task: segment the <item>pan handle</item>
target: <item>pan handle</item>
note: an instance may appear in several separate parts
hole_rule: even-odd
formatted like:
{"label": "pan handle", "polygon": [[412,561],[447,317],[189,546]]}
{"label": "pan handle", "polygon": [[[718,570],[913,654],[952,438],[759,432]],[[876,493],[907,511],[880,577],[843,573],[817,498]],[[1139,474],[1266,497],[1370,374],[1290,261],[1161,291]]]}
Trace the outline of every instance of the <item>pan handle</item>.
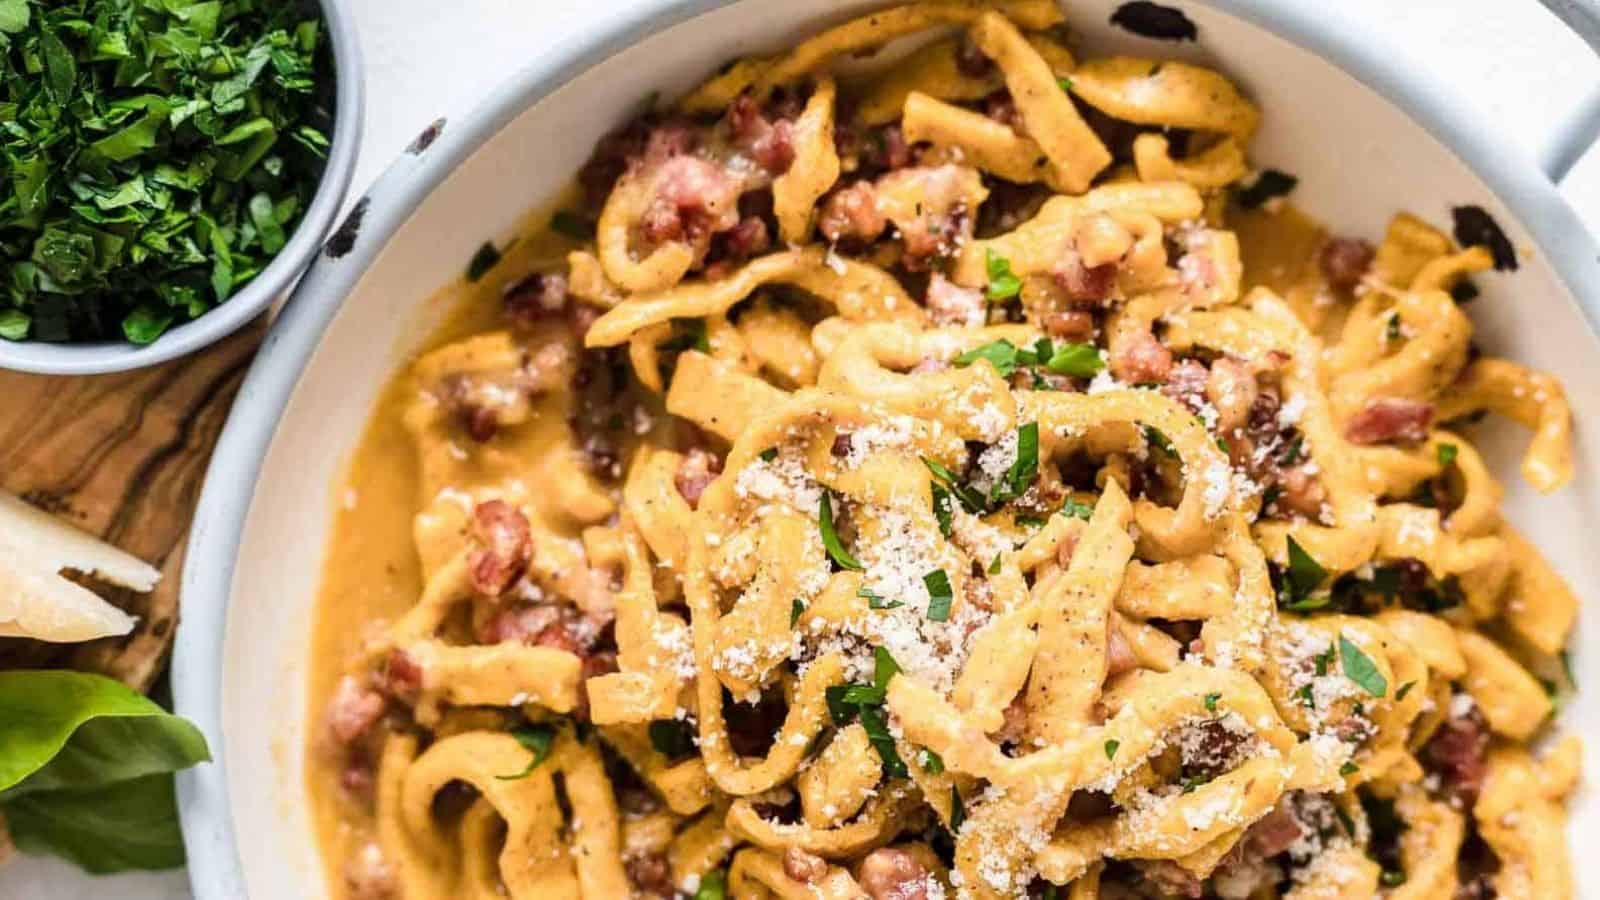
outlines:
{"label": "pan handle", "polygon": [[[1565,179],[1576,163],[1600,142],[1600,84],[1595,84],[1576,107],[1560,119],[1538,149],[1538,157],[1542,169],[1553,182],[1559,184]],[[1600,0],[1539,0],[1543,5],[1600,56]]]}

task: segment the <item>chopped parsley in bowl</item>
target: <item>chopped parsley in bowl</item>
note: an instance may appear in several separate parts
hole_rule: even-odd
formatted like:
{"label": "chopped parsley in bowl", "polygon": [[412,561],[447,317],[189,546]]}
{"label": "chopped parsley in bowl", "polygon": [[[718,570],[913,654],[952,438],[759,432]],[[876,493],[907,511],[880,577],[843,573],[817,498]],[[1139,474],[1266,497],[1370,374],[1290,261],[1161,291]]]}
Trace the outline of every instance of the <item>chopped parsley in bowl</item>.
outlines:
{"label": "chopped parsley in bowl", "polygon": [[333,122],[334,66],[326,24],[314,5],[268,0],[0,0],[0,338],[10,341],[152,343],[173,327],[200,317],[251,283],[283,249],[312,202],[327,163]]}

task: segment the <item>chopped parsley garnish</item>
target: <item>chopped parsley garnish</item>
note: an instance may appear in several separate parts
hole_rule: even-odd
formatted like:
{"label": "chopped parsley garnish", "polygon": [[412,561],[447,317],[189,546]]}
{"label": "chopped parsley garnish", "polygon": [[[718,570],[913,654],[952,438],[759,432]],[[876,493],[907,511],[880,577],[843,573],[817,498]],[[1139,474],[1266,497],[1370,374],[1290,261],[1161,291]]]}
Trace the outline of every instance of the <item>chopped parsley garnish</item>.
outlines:
{"label": "chopped parsley garnish", "polygon": [[1385,331],[1385,338],[1387,342],[1392,343],[1399,341],[1402,337],[1402,324],[1398,313],[1392,313],[1388,319]]}
{"label": "chopped parsley garnish", "polygon": [[1105,363],[1098,348],[1091,344],[1077,343],[1068,343],[1055,350],[1044,363],[1045,367],[1054,373],[1083,378],[1091,378],[1105,368]]}
{"label": "chopped parsley garnish", "polygon": [[888,730],[887,721],[880,704],[875,706],[860,706],[860,721],[868,736],[870,742],[879,754],[883,762],[885,773],[890,777],[906,777],[908,773],[907,767],[898,754],[893,736]]}
{"label": "chopped parsley garnish", "polygon": [[942,536],[948,540],[953,534],[952,512],[951,504],[953,499],[951,492],[940,484],[934,483],[931,487],[932,496],[931,501],[934,514]]}
{"label": "chopped parsley garnish", "polygon": [[1221,697],[1221,694],[1217,692],[1207,693],[1204,697],[1204,705],[1207,711],[1214,712]]}
{"label": "chopped parsley garnish", "polygon": [[930,595],[930,600],[927,611],[927,618],[932,621],[943,622],[948,620],[953,600],[953,591],[948,577],[943,569],[936,569],[923,576],[923,581]]}
{"label": "chopped parsley garnish", "polygon": [[703,353],[710,353],[710,347],[706,323],[704,319],[694,318],[673,318],[671,322],[673,329],[672,337],[660,345],[661,349],[671,352],[679,352],[693,349]]}
{"label": "chopped parsley garnish", "polygon": [[1115,759],[1114,758],[1120,746],[1120,741],[1113,739],[1109,739],[1104,742],[1104,750],[1107,760]]}
{"label": "chopped parsley garnish", "polygon": [[466,273],[466,279],[470,282],[475,282],[479,280],[500,262],[502,255],[492,242],[487,241],[482,244],[469,261]]}
{"label": "chopped parsley garnish", "polygon": [[1183,793],[1190,793],[1210,782],[1213,779],[1207,775],[1187,775],[1182,777],[1180,783]]}
{"label": "chopped parsley garnish", "polygon": [[794,598],[791,605],[790,622],[791,629],[797,624],[799,619],[805,610],[805,605],[801,599]]}
{"label": "chopped parsley garnish", "polygon": [[1239,204],[1242,208],[1249,210],[1260,208],[1272,199],[1284,196],[1291,192],[1298,184],[1298,177],[1270,168],[1261,172],[1260,176],[1250,185],[1238,191],[1236,196]]}
{"label": "chopped parsley garnish", "polygon": [[1402,870],[1386,869],[1380,873],[1380,884],[1391,887],[1403,885],[1407,879],[1406,873]]}
{"label": "chopped parsley garnish", "polygon": [[532,758],[523,771],[513,774],[495,776],[499,780],[519,780],[527,777],[549,757],[556,730],[551,725],[533,724],[519,726],[511,730],[510,734],[521,746],[532,754]]}
{"label": "chopped parsley garnish", "polygon": [[1140,428],[1148,444],[1155,448],[1168,458],[1176,459],[1179,455],[1168,437],[1162,431],[1152,426],[1141,424]]}
{"label": "chopped parsley garnish", "polygon": [[653,748],[659,753],[671,760],[682,758],[692,754],[695,746],[690,726],[685,722],[674,720],[657,720],[650,723],[648,729],[649,737]]}
{"label": "chopped parsley garnish", "polygon": [[1301,454],[1303,443],[1303,437],[1297,436],[1285,449],[1280,455],[1279,460],[1280,464],[1284,466],[1289,466],[1297,462]]}
{"label": "chopped parsley garnish", "polygon": [[1296,690],[1294,695],[1305,705],[1309,707],[1315,707],[1315,698],[1313,692],[1312,685],[1308,683]]}
{"label": "chopped parsley garnish", "polygon": [[1028,352],[1020,350],[1008,340],[1001,339],[978,347],[958,355],[953,362],[958,367],[966,367],[981,359],[990,361],[1001,377],[1008,377],[1015,372],[1019,361],[1019,355]]}
{"label": "chopped parsley garnish", "polygon": [[985,293],[986,298],[992,302],[1003,301],[1015,297],[1020,293],[1021,279],[1012,272],[1009,260],[997,254],[991,248],[986,250],[986,271],[988,282]]}
{"label": "chopped parsley garnish", "polygon": [[1064,92],[1069,93],[1073,90],[1074,82],[1070,77],[1059,77],[1057,80],[1058,85],[1062,90]]}
{"label": "chopped parsley garnish", "polygon": [[777,459],[778,455],[778,451],[776,447],[769,447],[758,454],[759,458],[764,462],[771,462]]}
{"label": "chopped parsley garnish", "polygon": [[1030,488],[1038,475],[1038,459],[1039,439],[1037,422],[1032,422],[1019,427],[1017,433],[1017,454],[1004,479],[995,485],[989,499],[991,507],[1020,496]]}
{"label": "chopped parsley garnish", "polygon": [[1087,521],[1092,517],[1094,507],[1090,504],[1080,502],[1069,495],[1060,512],[1064,517],[1081,519]]}
{"label": "chopped parsley garnish", "polygon": [[1307,611],[1321,608],[1331,602],[1331,595],[1326,594],[1313,597],[1312,592],[1318,588],[1326,577],[1327,571],[1299,545],[1292,536],[1286,536],[1288,567],[1281,580],[1279,595],[1280,607],[1290,611]]}
{"label": "chopped parsley garnish", "polygon": [[874,680],[875,686],[885,689],[892,677],[902,671],[890,652],[882,646],[874,647]]}
{"label": "chopped parsley garnish", "polygon": [[957,787],[952,783],[950,790],[950,820],[949,827],[952,832],[958,832],[964,823],[966,816],[963,799]]}
{"label": "chopped parsley garnish", "polygon": [[863,586],[857,589],[857,596],[868,601],[869,608],[876,610],[887,610],[902,607],[903,603],[898,600],[888,600],[869,588]]}
{"label": "chopped parsley garnish", "polygon": [[1388,690],[1388,683],[1373,661],[1357,646],[1341,633],[1338,640],[1341,663],[1345,676],[1375,697],[1384,697]]}
{"label": "chopped parsley garnish", "polygon": [[821,494],[819,504],[819,526],[825,549],[832,560],[843,569],[859,571],[864,568],[844,547],[835,528],[830,491],[824,490]]}
{"label": "chopped parsley garnish", "polygon": [[992,575],[1000,573],[1002,566],[1003,551],[997,551],[987,570],[988,574]]}
{"label": "chopped parsley garnish", "polygon": [[1329,672],[1335,657],[1335,646],[1330,642],[1326,650],[1313,658],[1315,676],[1320,677],[1324,676]]}
{"label": "chopped parsley garnish", "polygon": [[701,877],[700,882],[694,894],[694,900],[726,900],[726,888],[725,875],[722,870],[714,870]]}
{"label": "chopped parsley garnish", "polygon": [[1395,702],[1403,701],[1408,694],[1416,686],[1416,681],[1407,681],[1399,687],[1395,695]]}
{"label": "chopped parsley garnish", "polygon": [[1438,462],[1441,467],[1447,467],[1453,464],[1459,453],[1457,445],[1450,443],[1440,443],[1437,447],[1437,458]]}
{"label": "chopped parsley garnish", "polygon": [[925,772],[934,775],[942,774],[946,769],[941,757],[937,753],[930,749],[925,748],[921,750],[921,763]]}
{"label": "chopped parsley garnish", "polygon": [[297,3],[258,3],[0,0],[0,209],[0,335],[10,340],[77,341],[120,339],[148,345],[174,324],[198,318],[256,277],[283,248],[314,196],[328,154],[333,75],[322,22]]}
{"label": "chopped parsley garnish", "polygon": [[549,224],[552,230],[575,241],[585,241],[593,237],[595,233],[595,224],[589,220],[574,212],[564,210],[555,212]]}
{"label": "chopped parsley garnish", "polygon": [[1355,774],[1360,771],[1358,766],[1351,761],[1346,761],[1340,766],[1339,774],[1343,776],[1347,776]]}
{"label": "chopped parsley garnish", "polygon": [[961,484],[955,475],[943,465],[927,457],[922,457],[922,461],[933,477],[936,488],[942,488],[957,499],[968,512],[976,514],[987,511],[986,500],[981,492]]}

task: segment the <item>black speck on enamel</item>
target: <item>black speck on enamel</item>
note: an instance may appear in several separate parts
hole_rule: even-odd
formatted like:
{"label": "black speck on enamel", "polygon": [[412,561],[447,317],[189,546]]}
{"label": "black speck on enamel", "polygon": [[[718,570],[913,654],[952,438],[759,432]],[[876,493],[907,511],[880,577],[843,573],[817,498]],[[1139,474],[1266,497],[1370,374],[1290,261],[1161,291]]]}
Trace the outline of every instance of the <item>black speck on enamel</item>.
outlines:
{"label": "black speck on enamel", "polygon": [[1490,251],[1494,261],[1494,269],[1502,271],[1514,271],[1519,267],[1514,247],[1501,228],[1490,214],[1481,207],[1474,205],[1454,207],[1452,213],[1454,224],[1453,234],[1457,243],[1463,247],[1484,246]]}
{"label": "black speck on enamel", "polygon": [[1121,4],[1110,18],[1110,23],[1137,35],[1158,40],[1193,41],[1197,39],[1197,27],[1182,10],[1145,0],[1137,0]]}

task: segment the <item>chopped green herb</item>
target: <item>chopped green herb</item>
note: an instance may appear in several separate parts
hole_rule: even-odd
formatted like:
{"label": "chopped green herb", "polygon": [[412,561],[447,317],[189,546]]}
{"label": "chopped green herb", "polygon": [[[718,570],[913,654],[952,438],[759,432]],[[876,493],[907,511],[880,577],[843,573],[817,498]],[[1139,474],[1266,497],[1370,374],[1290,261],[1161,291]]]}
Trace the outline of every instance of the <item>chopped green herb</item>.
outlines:
{"label": "chopped green herb", "polygon": [[1301,547],[1292,536],[1286,536],[1288,567],[1283,580],[1285,589],[1280,597],[1281,605],[1287,610],[1302,611],[1319,608],[1331,601],[1327,595],[1312,599],[1311,594],[1318,588],[1326,577],[1327,571]]}
{"label": "chopped green herb", "polygon": [[1019,427],[1017,433],[1017,454],[1004,479],[996,484],[989,499],[991,506],[1019,497],[1031,487],[1038,474],[1038,459],[1039,439],[1037,422],[1031,422]]}
{"label": "chopped green herb", "polygon": [[1152,426],[1140,425],[1141,430],[1148,444],[1155,448],[1168,458],[1176,459],[1179,455],[1168,437],[1158,429]]}
{"label": "chopped green herb", "polygon": [[1408,694],[1416,686],[1416,681],[1407,681],[1399,687],[1395,695],[1395,702],[1403,701]]}
{"label": "chopped green herb", "polygon": [[1563,671],[1569,685],[1576,687],[1576,680],[1569,651],[1564,648],[1557,654]]}
{"label": "chopped green herb", "polygon": [[1083,378],[1091,378],[1105,368],[1105,362],[1098,348],[1091,344],[1077,343],[1069,343],[1058,348],[1045,361],[1045,367],[1054,373]]}
{"label": "chopped green herb", "polygon": [[1358,766],[1351,761],[1347,761],[1340,766],[1339,774],[1343,776],[1347,776],[1355,774],[1360,771]]}
{"label": "chopped green herb", "polygon": [[1385,332],[1385,337],[1387,342],[1392,343],[1400,340],[1402,336],[1402,324],[1398,313],[1392,313],[1388,319]]}
{"label": "chopped green herb", "polygon": [[1348,836],[1353,837],[1356,835],[1356,827],[1354,821],[1343,807],[1335,803],[1333,807],[1336,816],[1340,822],[1342,827]]}
{"label": "chopped green herb", "polygon": [[1299,688],[1294,694],[1304,705],[1315,708],[1315,698],[1313,692],[1312,686],[1308,683]]}
{"label": "chopped green herb", "polygon": [[965,820],[966,816],[963,799],[957,787],[953,783],[950,788],[950,812],[949,827],[952,832],[959,832]]}
{"label": "chopped green herb", "polygon": [[819,505],[819,526],[823,542],[828,554],[837,565],[844,569],[858,571],[863,569],[862,565],[845,549],[835,529],[831,498],[831,492],[824,490],[821,494]]}
{"label": "chopped green herb", "polygon": [[948,620],[953,600],[952,588],[948,577],[943,569],[936,569],[924,575],[923,579],[930,596],[927,617],[930,621],[943,622]]}
{"label": "chopped green herb", "polygon": [[149,344],[172,326],[201,316],[259,275],[283,248],[315,195],[328,151],[333,76],[322,23],[301,4],[110,0],[0,1],[0,261],[0,339],[51,341],[127,340]]}
{"label": "chopped green herb", "polygon": [[981,359],[989,361],[1001,377],[1008,377],[1016,371],[1021,351],[1008,340],[1002,339],[981,346],[961,354],[955,358],[954,363],[957,367],[967,367]]}
{"label": "chopped green herb", "polygon": [[864,586],[857,589],[857,596],[868,601],[869,609],[882,610],[896,609],[904,604],[897,600],[892,601],[888,600],[869,588]]}
{"label": "chopped green herb", "polygon": [[1207,711],[1214,712],[1221,697],[1221,694],[1217,692],[1207,693],[1204,697],[1204,705]]}
{"label": "chopped green herb", "polygon": [[778,455],[778,451],[776,447],[769,447],[758,454],[759,458],[765,462],[771,462],[777,459]]}
{"label": "chopped green herb", "polygon": [[1001,571],[1003,553],[998,550],[988,568],[988,574],[992,575],[997,574]]}
{"label": "chopped green herb", "polygon": [[499,263],[502,257],[500,252],[493,243],[486,241],[474,254],[469,262],[466,272],[466,277],[469,282],[475,282],[479,280]]}
{"label": "chopped green herb", "polygon": [[1209,775],[1188,775],[1181,778],[1180,783],[1183,793],[1190,793],[1194,791],[1199,787],[1209,783],[1212,779]]}
{"label": "chopped green herb", "polygon": [[1314,671],[1317,677],[1325,676],[1329,672],[1335,656],[1335,646],[1330,642],[1326,650],[1314,657]]}
{"label": "chopped green herb", "polygon": [[1061,511],[1061,515],[1071,518],[1078,518],[1086,521],[1091,519],[1094,509],[1092,505],[1080,502],[1069,495]]}
{"label": "chopped green herb", "polygon": [[907,767],[898,754],[893,736],[889,731],[886,718],[880,705],[862,705],[859,709],[860,721],[868,736],[869,740],[882,759],[885,773],[890,777],[905,778],[908,774]]}
{"label": "chopped green herb", "polygon": [[1012,271],[1009,260],[997,254],[991,249],[986,249],[986,271],[988,278],[986,296],[988,300],[995,302],[1007,300],[1018,295],[1021,288],[1021,280]]}
{"label": "chopped green herb", "polygon": [[1407,875],[1403,870],[1385,869],[1380,873],[1380,883],[1386,886],[1393,887],[1403,885],[1407,880]]}
{"label": "chopped green herb", "polygon": [[675,318],[671,320],[673,328],[673,336],[660,345],[661,349],[671,352],[679,352],[693,349],[703,353],[709,353],[710,347],[706,323],[704,319],[694,318]]}
{"label": "chopped green herb", "polygon": [[1339,647],[1341,662],[1345,676],[1360,686],[1373,696],[1382,698],[1387,693],[1388,683],[1373,661],[1357,646],[1341,633],[1339,637]]}
{"label": "chopped green herb", "polygon": [[902,671],[890,652],[882,646],[874,647],[874,686],[885,691],[891,679]]}
{"label": "chopped green herb", "polygon": [[953,533],[952,510],[951,505],[953,501],[951,492],[937,482],[931,486],[932,498],[932,508],[942,536],[949,540]]}
{"label": "chopped green herb", "polygon": [[1270,168],[1263,171],[1252,184],[1238,191],[1236,196],[1240,206],[1246,210],[1259,208],[1272,199],[1287,195],[1297,186],[1298,180],[1295,176]]}
{"label": "chopped green herb", "polygon": [[1114,758],[1120,746],[1120,741],[1113,739],[1109,739],[1104,742],[1104,752],[1108,761]]}
{"label": "chopped green herb", "polygon": [[805,610],[805,605],[801,599],[797,597],[792,600],[791,608],[790,623],[791,629],[797,624],[799,619]]}
{"label": "chopped green herb", "polygon": [[1074,82],[1072,78],[1068,77],[1060,77],[1057,79],[1058,85],[1063,91],[1069,93],[1073,90]]}
{"label": "chopped green herb", "polygon": [[923,463],[933,476],[936,487],[942,487],[958,500],[968,512],[976,514],[988,511],[986,499],[980,492],[961,484],[953,473],[943,465],[927,457],[922,457]]}
{"label": "chopped green herb", "polygon": [[1303,445],[1303,437],[1297,435],[1279,457],[1279,463],[1284,466],[1290,466],[1297,462],[1300,457]]}
{"label": "chopped green herb", "polygon": [[921,763],[925,772],[934,775],[942,774],[945,770],[945,766],[940,756],[932,750],[925,748],[921,750]]}
{"label": "chopped green herb", "polygon": [[585,241],[594,237],[595,229],[594,223],[574,212],[563,210],[555,213],[552,217],[550,225],[552,230],[564,236],[577,241]]}
{"label": "chopped green herb", "polygon": [[675,720],[657,720],[650,723],[648,731],[652,746],[656,751],[671,760],[682,758],[691,754],[695,747],[692,731],[686,722]]}
{"label": "chopped green herb", "polygon": [[699,884],[694,895],[694,900],[726,900],[726,876],[722,870],[714,870],[701,877]]}
{"label": "chopped green herb", "polygon": [[532,758],[523,771],[513,774],[495,776],[499,780],[519,780],[528,776],[549,756],[555,735],[555,729],[547,724],[521,725],[512,729],[510,734],[521,746],[532,754]]}
{"label": "chopped green herb", "polygon": [[1441,467],[1447,467],[1454,463],[1457,457],[1459,451],[1457,445],[1450,443],[1440,443],[1437,447],[1437,458],[1438,462]]}

